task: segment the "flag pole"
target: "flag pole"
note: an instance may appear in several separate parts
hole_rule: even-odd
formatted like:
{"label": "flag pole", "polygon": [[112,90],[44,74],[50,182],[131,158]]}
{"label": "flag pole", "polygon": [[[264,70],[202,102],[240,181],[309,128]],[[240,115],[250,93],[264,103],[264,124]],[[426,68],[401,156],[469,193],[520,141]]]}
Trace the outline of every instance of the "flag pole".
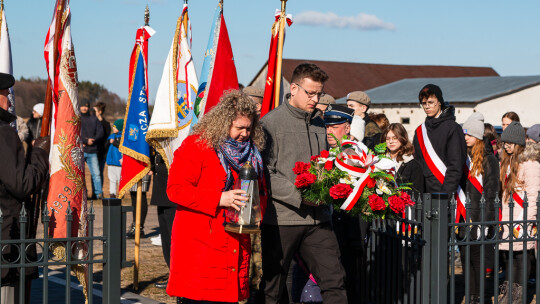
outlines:
{"label": "flag pole", "polygon": [[[135,213],[136,211],[135,222],[135,240],[134,257],[135,261],[134,266],[133,286],[135,291],[139,290],[138,282],[139,277],[140,261],[140,234],[141,218],[142,196],[142,179],[137,182],[136,208]],[[145,26],[149,26],[149,20],[150,16],[148,4],[145,9],[144,22],[145,20]],[[144,36],[144,29],[143,34]]]}
{"label": "flag pole", "polygon": [[[44,110],[42,118],[42,124],[41,129],[40,136],[46,136],[50,135],[50,127],[52,112],[52,91],[51,80],[49,76],[48,79],[44,106]],[[54,40],[53,49],[53,65],[55,68],[55,75],[56,73],[56,69],[58,53],[58,48],[59,34],[62,24],[62,16],[66,0],[60,0],[58,7],[57,5],[56,19]]]}
{"label": "flag pole", "polygon": [[286,4],[287,0],[281,0],[281,15],[279,21],[279,31],[278,46],[277,63],[275,81],[275,109],[279,106],[280,97],[281,93],[280,90],[282,75],[282,60],[283,52],[284,38],[284,34],[286,18]]}

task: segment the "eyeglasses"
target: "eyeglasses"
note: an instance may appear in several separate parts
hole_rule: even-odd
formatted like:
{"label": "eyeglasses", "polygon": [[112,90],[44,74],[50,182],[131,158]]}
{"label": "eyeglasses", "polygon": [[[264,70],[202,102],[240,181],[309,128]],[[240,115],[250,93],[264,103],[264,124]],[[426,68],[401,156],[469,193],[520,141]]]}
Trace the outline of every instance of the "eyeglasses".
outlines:
{"label": "eyeglasses", "polygon": [[295,84],[303,90],[309,98],[312,98],[316,96],[317,96],[319,100],[322,97],[326,95],[326,93],[324,91],[320,92],[309,92],[301,86],[299,84],[295,83],[293,84]]}
{"label": "eyeglasses", "polygon": [[427,102],[421,102],[421,106],[425,108],[429,107],[429,108],[433,107],[438,103],[434,101],[429,101]]}
{"label": "eyeglasses", "polygon": [[398,141],[398,138],[394,136],[395,137],[386,137],[386,141],[389,142]]}

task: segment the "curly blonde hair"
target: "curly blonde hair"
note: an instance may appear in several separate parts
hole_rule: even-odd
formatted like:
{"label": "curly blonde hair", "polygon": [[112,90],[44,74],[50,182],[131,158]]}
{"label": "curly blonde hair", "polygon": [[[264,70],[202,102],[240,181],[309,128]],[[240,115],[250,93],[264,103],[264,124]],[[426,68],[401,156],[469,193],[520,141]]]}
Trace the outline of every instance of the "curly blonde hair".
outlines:
{"label": "curly blonde hair", "polygon": [[263,149],[265,142],[264,133],[257,114],[255,103],[249,97],[238,90],[226,91],[221,98],[220,102],[207,113],[202,118],[193,128],[193,134],[200,134],[199,141],[205,141],[214,148],[219,147],[226,139],[230,137],[230,129],[234,120],[239,116],[244,116],[248,118],[252,121],[251,132],[250,137],[252,142],[259,150]]}

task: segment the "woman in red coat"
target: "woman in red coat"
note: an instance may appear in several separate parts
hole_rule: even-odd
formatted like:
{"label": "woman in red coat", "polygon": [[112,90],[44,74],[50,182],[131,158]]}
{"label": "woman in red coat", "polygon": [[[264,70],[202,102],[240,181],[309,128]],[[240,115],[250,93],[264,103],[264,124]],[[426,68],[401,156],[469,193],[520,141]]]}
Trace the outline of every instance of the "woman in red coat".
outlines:
{"label": "woman in red coat", "polygon": [[245,199],[243,190],[231,190],[238,171],[247,161],[251,161],[262,182],[263,173],[261,157],[259,151],[264,145],[264,135],[257,116],[255,106],[250,99],[239,91],[233,91],[223,97],[220,103],[204,116],[194,128],[193,132],[175,152],[169,175],[167,193],[170,200],[178,204],[172,231],[170,272],[167,290],[168,295],[184,298],[182,303],[231,303],[246,299],[249,295],[249,275],[250,235],[230,233],[224,230],[224,211],[230,207],[237,209],[244,204]]}

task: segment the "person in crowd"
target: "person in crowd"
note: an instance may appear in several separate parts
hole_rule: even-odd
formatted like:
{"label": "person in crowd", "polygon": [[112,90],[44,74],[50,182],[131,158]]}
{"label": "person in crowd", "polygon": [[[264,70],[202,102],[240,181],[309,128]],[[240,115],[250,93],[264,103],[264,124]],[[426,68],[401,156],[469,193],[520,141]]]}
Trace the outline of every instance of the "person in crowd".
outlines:
{"label": "person in crowd", "polygon": [[520,122],[520,119],[517,113],[510,111],[511,112],[507,112],[501,117],[502,126],[503,132],[509,124],[514,121],[519,122]]}
{"label": "person in crowd", "polygon": [[306,263],[307,268],[311,271],[321,290],[324,302],[340,304],[348,303],[345,287],[345,272],[340,262],[339,246],[331,224],[331,210],[329,205],[318,205],[302,199],[300,192],[294,185],[295,175],[292,170],[296,162],[308,162],[313,155],[318,155],[327,148],[326,132],[323,121],[316,106],[323,93],[324,84],[328,78],[327,74],[315,64],[305,63],[295,67],[291,80],[290,93],[281,105],[264,116],[262,121],[266,136],[267,146],[263,153],[263,158],[268,171],[271,196],[261,229],[262,242],[263,274],[266,304],[281,303],[288,303],[288,294],[286,283],[291,260],[298,251]]}
{"label": "person in crowd", "polygon": [[[149,189],[153,172],[149,171],[147,175],[143,176],[141,186],[142,191],[141,202],[140,229],[140,238],[145,238],[144,227],[145,222],[148,212],[148,206],[147,193]],[[129,229],[126,234],[126,239],[135,239],[136,225],[136,211],[135,213],[137,202],[137,189],[138,185],[134,184],[130,189],[130,194],[131,202],[134,212],[132,212],[132,223]]]}
{"label": "person in crowd", "polygon": [[[15,84],[15,79],[9,74],[0,73],[0,156],[2,160],[2,170],[0,170],[0,205],[2,221],[2,241],[20,239],[21,233],[19,226],[19,216],[24,202],[31,195],[40,189],[47,177],[49,168],[48,157],[50,146],[50,139],[43,137],[35,139],[34,148],[26,158],[24,149],[16,130],[10,125],[17,117],[8,112],[10,103],[8,99],[9,89]],[[20,293],[20,287],[19,268],[2,268],[1,273],[1,303],[30,303],[31,280],[38,277],[37,267],[28,267],[25,271],[25,289],[23,293],[26,299],[19,299]],[[3,245],[2,252],[3,263],[17,263],[20,259],[20,247],[13,245]],[[27,257],[32,260],[36,259],[33,255],[27,247]],[[33,206],[25,204],[27,214],[33,214],[30,210]],[[26,231],[26,238],[29,238],[29,231]],[[30,217],[29,222],[34,220]]]}
{"label": "person in crowd", "polygon": [[242,91],[255,103],[258,115],[260,116],[261,112],[262,104],[264,96],[264,89],[253,86],[249,86],[242,89]]}
{"label": "person in crowd", "polygon": [[[246,299],[249,295],[248,273],[250,253],[250,235],[232,233],[224,230],[225,211],[229,208],[239,209],[245,205],[245,191],[232,188],[239,171],[248,161],[253,166],[259,177],[259,185],[264,185],[264,174],[262,159],[259,152],[264,146],[264,133],[258,119],[255,105],[247,96],[239,91],[232,91],[223,96],[220,102],[207,113],[193,129],[193,134],[187,137],[176,151],[169,173],[167,192],[169,199],[177,204],[175,217],[173,225],[170,256],[170,271],[167,292],[170,296],[183,297],[183,303],[232,303]],[[265,196],[261,194],[261,209],[265,208]]]}
{"label": "person in crowd", "polygon": [[490,144],[494,154],[496,157],[499,161],[499,157],[502,147],[499,136],[498,135],[495,128],[494,128],[492,124],[486,123],[484,123],[484,136],[485,138],[489,143]]}
{"label": "person in crowd", "polygon": [[413,141],[414,151],[414,157],[421,165],[425,181],[425,189],[426,193],[443,193],[452,194],[456,192],[463,174],[463,168],[466,158],[466,145],[461,126],[455,122],[454,107],[444,102],[442,91],[437,85],[429,84],[420,89],[418,99],[427,117],[424,123],[416,129]]}
{"label": "person in crowd", "polygon": [[[384,113],[370,113],[369,115],[371,120],[376,123],[379,128],[383,131],[388,127],[390,123],[387,117]],[[384,140],[384,139],[381,135],[381,142],[385,141]]]}
{"label": "person in crowd", "polygon": [[[523,242],[518,239],[524,235],[523,226],[518,223],[524,220],[536,221],[537,213],[536,203],[540,189],[540,145],[535,143],[526,144],[526,132],[519,122],[513,120],[505,129],[501,136],[504,149],[501,156],[500,181],[502,186],[502,221],[517,221],[510,232],[507,225],[503,232],[502,239],[509,239],[509,233],[513,233],[515,241],[511,244],[507,242],[499,243],[499,249],[503,250],[507,266],[510,257],[508,251],[511,245],[513,250],[512,259],[512,269],[506,269],[506,281],[500,286],[499,303],[521,303],[522,294],[523,272],[528,279],[533,266],[534,250],[537,242],[527,242],[525,249]],[[523,202],[526,196],[528,201],[527,218],[524,218]],[[512,199],[514,203],[513,216],[511,220],[509,204]],[[536,233],[529,224],[526,229],[529,236]],[[512,291],[512,299],[508,299],[508,291],[511,287]],[[512,284],[508,283],[510,271],[512,275]],[[526,265],[522,262],[526,254]]]}
{"label": "person in crowd", "polygon": [[41,130],[42,118],[44,110],[44,105],[43,103],[39,103],[33,106],[32,115],[30,118],[26,123],[29,131],[29,134],[27,139],[27,143],[30,145],[32,144],[33,140],[37,139],[40,135]]}
{"label": "person in crowd", "polygon": [[83,145],[84,157],[91,173],[92,195],[89,199],[102,199],[102,181],[99,167],[97,142],[104,137],[104,131],[102,125],[96,117],[90,114],[89,110],[90,106],[89,102],[85,102],[80,105],[79,108],[81,115],[81,138]]}
{"label": "person in crowd", "polygon": [[365,93],[361,91],[356,91],[348,94],[346,100],[347,98],[347,106],[355,110],[355,116],[358,116],[364,120],[365,124],[365,133],[362,141],[369,149],[373,149],[375,146],[381,142],[381,137],[382,131],[376,123],[372,121],[368,113],[369,107],[371,103],[369,96]]}
{"label": "person in crowd", "polygon": [[[154,172],[153,179],[152,197],[151,198],[150,204],[157,206],[157,212],[160,236],[163,256],[168,267],[170,270],[170,259],[171,237],[174,219],[175,219],[176,208],[176,204],[169,200],[166,192],[168,179],[169,176],[167,167],[162,157],[159,153],[155,153],[154,162],[154,168],[151,170]],[[155,283],[156,288],[166,288],[168,281],[160,282]]]}
{"label": "person in crowd", "polygon": [[97,102],[93,107],[96,117],[101,124],[104,132],[102,139],[96,141],[96,145],[98,149],[97,156],[98,154],[98,160],[100,172],[100,176],[103,183],[104,181],[104,168],[108,151],[106,145],[107,147],[107,139],[111,133],[112,128],[110,123],[104,118],[105,108],[106,110],[106,104],[102,102]]}
{"label": "person in crowd", "polygon": [[316,107],[320,110],[321,116],[323,116],[329,105],[335,105],[336,103],[334,97],[328,94],[325,94],[323,97],[322,95]]}
{"label": "person in crowd", "polygon": [[23,118],[19,116],[16,116],[16,120],[17,132],[20,139],[23,143],[27,141],[29,134],[29,130]]}
{"label": "person in crowd", "polygon": [[106,161],[108,168],[108,176],[110,185],[109,189],[109,193],[111,198],[116,198],[120,180],[121,173],[122,159],[122,153],[118,151],[122,135],[124,121],[123,119],[119,119],[114,122],[112,130],[112,134],[107,138],[107,154]]}
{"label": "person in crowd", "polygon": [[526,134],[526,142],[529,143],[539,143],[540,141],[540,124],[536,124],[527,129]]}
{"label": "person in crowd", "polygon": [[417,198],[419,194],[424,193],[424,177],[421,165],[414,157],[414,148],[412,144],[409,140],[408,133],[402,124],[398,123],[391,123],[382,134],[382,139],[387,143],[387,155],[393,159],[397,164],[395,178],[398,185],[404,185],[408,184],[416,195]]}
{"label": "person in crowd", "polygon": [[[484,118],[481,113],[475,112],[467,119],[463,125],[463,131],[467,147],[468,169],[467,179],[465,188],[467,193],[469,193],[471,208],[467,209],[471,222],[493,221],[497,220],[494,205],[495,200],[499,192],[499,163],[492,150],[491,145],[488,140],[484,137]],[[484,274],[480,268],[481,249],[480,245],[469,245],[470,251],[469,265],[467,263],[465,245],[460,248],[461,261],[465,268],[469,268],[470,296],[470,303],[476,304],[480,303],[480,276]],[[485,260],[491,260],[494,253],[490,246],[486,246],[486,253]],[[477,229],[470,230],[470,239],[477,240],[480,236]],[[485,200],[486,206],[484,218],[481,217],[481,202],[482,196]],[[460,236],[463,238],[466,234],[465,228],[460,228]],[[493,266],[486,264],[488,268]]]}

